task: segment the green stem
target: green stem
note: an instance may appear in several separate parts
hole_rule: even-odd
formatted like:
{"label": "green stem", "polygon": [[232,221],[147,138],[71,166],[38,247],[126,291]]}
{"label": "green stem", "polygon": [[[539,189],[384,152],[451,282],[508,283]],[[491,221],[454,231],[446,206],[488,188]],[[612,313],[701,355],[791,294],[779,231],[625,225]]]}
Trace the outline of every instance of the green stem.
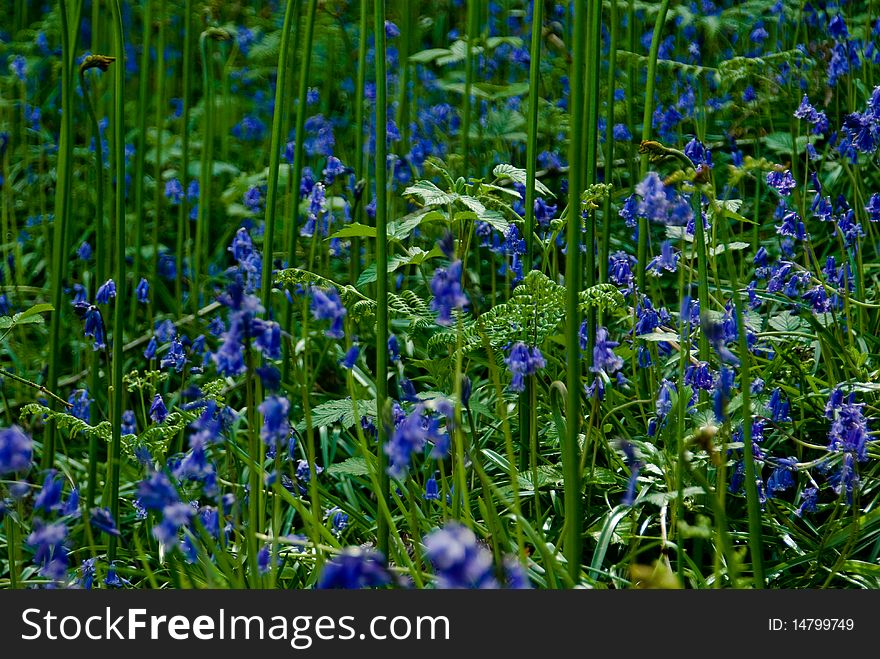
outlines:
{"label": "green stem", "polygon": [[466,46],[465,69],[465,83],[462,104],[462,171],[466,174],[469,170],[468,160],[470,148],[470,130],[472,118],[472,91],[474,74],[473,69],[473,50],[477,35],[480,0],[467,0]]}
{"label": "green stem", "polygon": [[[386,81],[385,4],[384,0],[374,0],[374,24],[376,80],[376,222],[377,244],[376,250],[377,278],[376,380],[378,428],[379,485],[381,490],[375,494],[382,500],[387,496],[388,484],[388,457],[384,450],[387,439],[387,430],[385,410],[387,398],[387,388],[388,292],[387,287],[388,273],[387,250],[387,131]],[[378,546],[380,551],[387,556],[389,541],[389,529],[386,521],[381,516],[378,521]]]}
{"label": "green stem", "polygon": [[[656,19],[649,54],[641,141],[651,140],[651,133],[654,103],[654,92],[658,54],[662,32],[665,24],[670,0],[662,0]],[[638,230],[637,281],[639,292],[643,294],[646,292],[645,281],[648,251],[649,225],[647,218],[640,218]],[[644,178],[648,169],[648,154],[643,154],[640,163],[640,178]]]}
{"label": "green stem", "polygon": [[[360,2],[358,58],[355,116],[355,156],[354,161],[358,185],[363,184],[360,195],[367,195],[370,188],[368,184],[369,172],[368,163],[364,150],[364,93],[367,69],[366,65],[367,43],[367,38],[369,26],[368,2]],[[351,245],[352,281],[356,281],[360,273],[361,259],[361,242],[359,238],[354,238]],[[365,215],[365,205],[363,199],[357,204],[357,221],[363,223]]]}
{"label": "green stem", "polygon": [[[191,80],[190,69],[192,58],[192,0],[186,0],[184,22],[184,39],[182,65],[183,69],[182,111],[182,134],[181,167],[179,178],[184,190],[188,188],[189,168],[189,127],[188,123],[190,106],[191,88]],[[185,238],[189,232],[187,201],[183,198],[178,208],[177,226],[175,251],[176,255],[176,268],[175,289],[178,314],[182,315],[184,306],[183,299],[183,277],[186,242]]]}
{"label": "green stem", "polygon": [[[610,4],[610,16],[609,20],[610,36],[606,104],[606,123],[604,165],[604,183],[611,184],[613,175],[613,164],[615,153],[615,143],[613,131],[615,123],[615,91],[617,60],[618,27],[619,22],[617,1],[613,0]],[[598,281],[604,282],[607,276],[611,229],[611,194],[605,197],[603,213],[603,229],[599,249],[598,272]],[[629,17],[629,22],[633,21],[635,17]]]}
{"label": "green stem", "polygon": [[[116,183],[115,196],[115,225],[116,267],[115,276],[118,292],[114,302],[112,358],[112,421],[111,450],[108,460],[110,468],[109,506],[113,520],[119,520],[119,490],[121,430],[123,407],[123,333],[124,313],[128,299],[125,253],[125,184],[124,99],[125,65],[124,34],[120,0],[114,0],[111,6],[114,20],[114,45],[116,60],[114,68],[114,107],[113,118],[115,158],[114,162]],[[111,563],[116,558],[116,536],[109,536],[108,556]]]}
{"label": "green stem", "polygon": [[[55,217],[52,244],[51,299],[54,310],[50,322],[50,349],[48,367],[47,388],[53,391],[57,389],[60,368],[65,361],[61,359],[61,333],[62,309],[66,306],[63,302],[65,267],[65,226],[69,219],[70,200],[72,177],[72,166],[73,112],[71,75],[72,71],[73,54],[68,23],[67,4],[65,0],[59,0],[59,11],[61,20],[62,56],[62,82],[61,103],[62,113],[59,143],[55,200]],[[57,428],[55,423],[50,421],[46,428],[44,449],[41,464],[44,469],[52,468],[54,462]]]}
{"label": "green stem", "polygon": [[[725,250],[725,263],[733,297],[736,326],[738,329],[738,355],[741,362],[740,373],[741,409],[743,436],[743,447],[746,499],[747,497],[749,544],[753,569],[754,587],[760,589],[764,587],[763,550],[761,519],[761,512],[756,484],[758,475],[752,444],[751,363],[746,329],[744,323],[744,312],[738,273],[730,250]],[[730,244],[728,223],[719,213],[723,244]]]}
{"label": "green stem", "polygon": [[[139,74],[139,89],[137,107],[138,140],[135,155],[135,169],[133,178],[135,211],[135,250],[132,273],[134,283],[138,282],[142,269],[142,253],[144,240],[145,220],[144,186],[147,119],[149,100],[148,96],[149,86],[150,51],[152,28],[152,1],[148,0],[144,3],[142,48]],[[138,305],[130,305],[130,327],[134,327]]]}
{"label": "green stem", "polygon": [[286,4],[280,49],[278,59],[272,132],[270,143],[270,157],[267,187],[266,210],[261,286],[262,302],[266,315],[270,317],[270,309],[273,265],[274,261],[273,250],[275,241],[277,196],[281,149],[283,107],[286,91],[286,65],[290,48],[292,19],[297,11],[298,0],[288,0]]}
{"label": "green stem", "polygon": [[[298,89],[298,97],[295,115],[295,140],[293,169],[289,183],[294,199],[292,213],[287,229],[287,241],[288,267],[295,267],[297,246],[300,203],[300,181],[303,169],[306,111],[309,75],[317,0],[309,0],[305,20],[305,37],[302,50],[303,56],[300,62]],[[282,381],[289,381],[292,358],[289,344],[285,343],[282,367]],[[293,305],[288,305],[286,313],[284,327],[291,328],[293,313]],[[314,239],[319,239],[316,235]]]}
{"label": "green stem", "polygon": [[568,214],[566,260],[566,314],[565,343],[568,357],[566,361],[566,436],[562,446],[564,479],[565,529],[564,547],[570,577],[576,582],[580,572],[582,537],[582,498],[578,440],[581,410],[581,370],[579,336],[580,314],[579,309],[578,282],[580,270],[581,210],[581,196],[584,180],[584,152],[582,147],[585,107],[585,46],[586,8],[583,0],[574,0],[573,56],[570,77],[571,118],[570,123],[569,209]]}

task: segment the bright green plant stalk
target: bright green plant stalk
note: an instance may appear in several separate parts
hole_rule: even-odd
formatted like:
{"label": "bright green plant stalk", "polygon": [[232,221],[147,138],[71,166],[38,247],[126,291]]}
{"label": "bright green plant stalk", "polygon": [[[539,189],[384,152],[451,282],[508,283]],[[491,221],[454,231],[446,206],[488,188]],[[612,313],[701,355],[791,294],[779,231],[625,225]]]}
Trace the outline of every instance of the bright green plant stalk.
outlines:
{"label": "bright green plant stalk", "polygon": [[[355,109],[355,156],[354,160],[357,180],[364,183],[361,193],[360,203],[357,203],[357,220],[362,223],[365,216],[366,199],[369,194],[369,170],[364,150],[364,91],[366,83],[366,68],[367,40],[369,24],[368,2],[360,2],[358,55]],[[355,282],[360,273],[361,259],[361,240],[356,237],[352,240],[351,255],[351,280]]]}
{"label": "bright green plant stalk", "polygon": [[191,302],[193,306],[193,313],[197,313],[201,302],[201,277],[206,248],[205,243],[210,230],[209,224],[211,169],[212,169],[211,154],[214,134],[213,119],[215,108],[211,71],[210,50],[208,43],[209,34],[206,30],[200,36],[199,42],[203,68],[203,124],[200,169],[199,198],[192,272]]}
{"label": "bright green plant stalk", "polygon": [[462,122],[461,126],[462,136],[462,155],[463,161],[462,166],[463,172],[467,173],[470,169],[468,160],[470,148],[470,132],[472,117],[472,93],[474,73],[473,68],[473,49],[477,36],[480,0],[467,0],[467,7],[465,78],[464,92],[462,102]]}
{"label": "bright green plant stalk", "polygon": [[[159,244],[159,228],[164,215],[163,202],[162,169],[163,147],[163,117],[165,110],[164,84],[165,68],[164,50],[165,46],[166,6],[166,0],[160,0],[158,37],[156,49],[157,57],[156,65],[155,86],[156,99],[154,121],[156,133],[156,159],[154,173],[154,217],[151,240],[152,244],[152,258],[149,282],[153,285],[158,281]],[[150,325],[152,328],[152,306],[155,294],[150,299]]]}
{"label": "bright green plant stalk", "polygon": [[[303,167],[304,153],[304,140],[308,84],[317,0],[309,0],[306,11],[305,22],[305,32],[302,51],[303,55],[300,62],[297,104],[295,114],[295,140],[293,169],[289,184],[294,195],[293,211],[287,227],[288,267],[296,267],[296,252],[297,248],[300,204],[300,195],[299,190]],[[289,344],[285,343],[282,367],[282,381],[289,381],[291,362],[291,352]],[[285,317],[285,327],[292,329],[293,305],[288,305]]]}
{"label": "bright green plant stalk", "polygon": [[[599,93],[601,50],[601,14],[602,4],[600,0],[588,0],[587,24],[588,34],[586,60],[587,64],[585,93],[586,97],[586,134],[585,141],[586,151],[584,187],[598,183],[598,148],[599,140],[598,121],[600,97]],[[596,212],[590,212],[586,218],[586,242],[585,275],[584,282],[586,287],[592,287],[596,282]],[[596,327],[596,310],[591,306],[586,312],[587,340],[587,349],[584,355],[588,370],[592,364]]]}
{"label": "bright green plant stalk", "polygon": [[[532,35],[530,50],[530,60],[529,83],[530,87],[527,130],[526,188],[525,201],[525,215],[526,267],[531,270],[534,266],[535,213],[534,209],[537,153],[538,117],[540,73],[540,63],[542,44],[543,12],[543,2],[534,2],[533,7]],[[530,401],[534,398],[535,378],[528,377],[526,383],[526,389],[520,396],[519,422],[520,438],[520,468],[524,467],[529,447],[535,444],[537,430],[531,423],[531,414]]]}
{"label": "bright green plant stalk", "polygon": [[[272,133],[270,143],[270,161],[267,188],[266,213],[261,281],[262,303],[267,317],[271,316],[271,296],[276,222],[277,196],[282,136],[284,131],[282,125],[284,100],[286,93],[287,73],[293,18],[297,13],[298,0],[288,0],[286,6],[276,76],[276,86]],[[274,561],[278,551],[278,538],[280,534],[280,499],[277,495],[274,499],[272,556]],[[276,472],[280,465],[280,449],[276,456]],[[271,578],[273,582],[277,571],[273,569]]]}
{"label": "bright green plant stalk", "polygon": [[[641,140],[650,140],[653,116],[655,79],[660,40],[665,23],[669,5],[669,0],[662,0],[655,23],[649,54],[642,131]],[[644,294],[648,250],[649,224],[647,218],[640,218],[638,227],[637,280],[639,293]],[[648,169],[648,154],[643,154],[640,163],[640,178],[644,178]]]}
{"label": "bright green plant stalk", "polygon": [[[124,36],[120,0],[114,0],[112,7],[114,23],[114,47],[116,60],[114,68],[114,108],[113,117],[116,185],[115,194],[115,230],[116,262],[115,279],[118,291],[114,303],[112,357],[112,429],[110,453],[108,460],[110,473],[109,484],[109,503],[112,519],[119,520],[119,490],[121,430],[123,407],[123,333],[124,313],[129,298],[126,278],[125,245],[125,185],[124,99],[125,65]],[[111,563],[115,559],[116,547],[116,537],[111,535],[109,539],[108,555]]]}
{"label": "bright green plant stalk", "polygon": [[[605,184],[612,184],[615,143],[613,132],[615,123],[614,100],[617,69],[617,50],[619,22],[617,0],[613,0],[610,4],[609,30],[610,34],[606,99],[606,118],[604,178]],[[603,229],[601,239],[599,243],[598,278],[599,282],[604,282],[607,277],[612,221],[611,194],[605,197],[603,212]],[[630,17],[628,21],[633,22],[634,17]]]}
{"label": "bright green plant stalk", "polygon": [[274,110],[270,149],[269,171],[267,185],[266,210],[261,284],[262,304],[268,317],[270,312],[276,221],[277,196],[281,149],[283,108],[287,81],[286,69],[291,39],[292,18],[296,13],[299,0],[288,0],[286,4],[277,69]]}
{"label": "bright green plant stalk", "polygon": [[[189,171],[189,128],[188,124],[191,92],[191,75],[190,71],[192,56],[192,0],[186,0],[184,12],[184,39],[182,65],[183,66],[182,113],[181,123],[182,127],[182,137],[181,168],[179,178],[185,191],[188,185]],[[177,226],[175,252],[176,256],[176,268],[175,289],[178,314],[182,315],[184,306],[183,299],[183,277],[186,242],[185,238],[189,232],[187,201],[183,198],[178,208]]]}
{"label": "bright green plant stalk", "polygon": [[573,54],[570,78],[570,94],[571,108],[569,158],[569,193],[566,260],[566,314],[565,343],[568,357],[566,363],[566,417],[566,436],[562,446],[564,482],[565,526],[564,549],[570,576],[576,582],[580,572],[583,520],[582,511],[581,473],[579,467],[579,445],[578,441],[581,407],[581,370],[579,336],[580,319],[578,285],[580,269],[581,210],[581,197],[584,179],[584,152],[582,147],[585,107],[585,45],[586,9],[584,0],[574,0]]}
{"label": "bright green plant stalk", "polygon": [[[65,265],[65,225],[70,219],[70,201],[72,177],[72,141],[73,137],[72,108],[72,83],[71,79],[73,55],[68,23],[67,4],[65,0],[59,0],[59,10],[62,26],[61,32],[62,44],[62,85],[61,100],[62,114],[59,143],[55,200],[55,216],[52,245],[51,298],[54,309],[50,322],[50,342],[47,387],[50,391],[57,391],[59,370],[63,362],[61,358],[61,327],[63,300]],[[57,432],[56,424],[50,421],[46,429],[41,468],[48,469],[53,467]]]}
{"label": "bright green plant stalk", "polygon": [[[763,552],[761,513],[756,484],[757,471],[752,446],[751,362],[746,329],[744,323],[744,312],[738,272],[730,250],[724,250],[727,274],[731,287],[738,338],[738,355],[741,361],[740,370],[741,409],[743,436],[743,454],[745,486],[748,514],[748,533],[753,572],[754,588],[764,589]],[[729,229],[726,218],[718,214],[723,244],[730,244]]]}
{"label": "bright green plant stalk", "polygon": [[[95,224],[96,260],[97,286],[106,281],[107,261],[105,238],[104,197],[104,186],[105,182],[103,154],[99,126],[93,105],[86,74],[87,67],[81,65],[79,69],[80,82],[84,103],[88,113],[95,145],[96,191],[96,213]],[[86,503],[90,509],[94,504],[96,491],[98,452],[98,436],[92,435],[89,441],[89,475],[86,496]],[[95,398],[96,405],[101,408],[100,391],[100,353],[94,353],[94,361],[91,374],[91,393]]]}
{"label": "bright green plant stalk", "polygon": [[[141,59],[139,73],[139,89],[137,106],[137,132],[138,138],[135,156],[134,184],[135,222],[135,251],[132,272],[134,283],[138,282],[142,269],[144,236],[146,228],[144,195],[145,163],[147,120],[149,106],[150,56],[152,29],[152,11],[153,1],[147,0],[143,4],[143,30]],[[131,305],[130,312],[129,326],[134,327],[138,305]]]}
{"label": "bright green plant stalk", "polygon": [[[386,415],[388,354],[386,349],[388,337],[388,292],[387,287],[388,273],[387,250],[387,124],[386,71],[385,4],[384,0],[374,0],[375,71],[376,77],[376,224],[377,243],[376,252],[377,274],[376,386],[377,398],[379,475],[378,479],[380,487],[377,497],[384,499],[387,495],[388,485],[388,458],[384,450],[387,434]],[[380,552],[388,556],[389,532],[387,520],[379,516],[377,541]]]}

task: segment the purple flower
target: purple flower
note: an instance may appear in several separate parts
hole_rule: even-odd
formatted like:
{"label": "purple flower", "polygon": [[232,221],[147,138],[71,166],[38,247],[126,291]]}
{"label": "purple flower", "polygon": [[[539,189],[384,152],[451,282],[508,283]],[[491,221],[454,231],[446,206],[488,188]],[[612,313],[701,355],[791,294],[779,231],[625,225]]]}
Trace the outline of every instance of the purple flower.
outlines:
{"label": "purple flower", "polygon": [[136,294],[138,302],[145,304],[149,304],[149,283],[145,278],[141,278],[136,288]]}
{"label": "purple flower", "polygon": [[149,413],[152,420],[157,423],[163,423],[168,416],[168,412],[161,395],[162,394],[156,393],[151,405]]}
{"label": "purple flower", "polygon": [[438,312],[436,323],[440,325],[452,325],[451,313],[455,309],[464,310],[467,306],[468,300],[461,287],[462,265],[460,259],[451,263],[448,269],[442,268],[437,268],[430,284],[432,294],[431,309]]}
{"label": "purple flower", "polygon": [[539,370],[545,367],[545,361],[540,351],[537,347],[530,347],[522,342],[516,342],[510,349],[508,356],[505,358],[505,362],[513,376],[510,389],[516,392],[521,392],[525,390],[525,377],[535,374]]}
{"label": "purple flower", "polygon": [[25,472],[31,465],[33,448],[31,439],[17,424],[0,430],[0,476],[12,473]]}
{"label": "purple flower", "polygon": [[286,398],[278,396],[272,396],[265,399],[259,406],[259,410],[263,417],[263,424],[260,435],[262,440],[268,445],[274,445],[287,439],[291,432],[288,416],[290,404]]}
{"label": "purple flower", "polygon": [[425,554],[433,566],[437,577],[437,589],[492,589],[501,587],[494,575],[491,552],[477,542],[477,538],[472,531],[456,522],[449,522],[445,526],[430,533],[424,538]]}
{"label": "purple flower", "polygon": [[311,288],[312,295],[311,310],[315,320],[331,320],[331,326],[324,334],[329,338],[340,339],[344,337],[343,320],[347,313],[335,288],[322,289],[315,287]]}
{"label": "purple flower", "polygon": [[320,589],[350,589],[375,588],[387,585],[392,582],[392,577],[385,565],[385,559],[381,553],[371,550],[358,547],[349,547],[325,563],[316,587]]}
{"label": "purple flower", "polygon": [[96,293],[95,300],[96,304],[108,304],[109,300],[116,297],[116,287],[115,282],[111,279],[109,279],[99,287]]}

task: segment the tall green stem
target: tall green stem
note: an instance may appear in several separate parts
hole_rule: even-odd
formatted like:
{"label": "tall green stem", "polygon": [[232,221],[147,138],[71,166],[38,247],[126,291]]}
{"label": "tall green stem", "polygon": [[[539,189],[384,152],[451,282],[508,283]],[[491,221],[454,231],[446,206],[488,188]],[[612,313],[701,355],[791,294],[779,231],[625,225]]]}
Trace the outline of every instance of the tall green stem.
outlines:
{"label": "tall green stem", "polygon": [[[615,143],[613,131],[615,123],[615,96],[619,21],[617,0],[613,0],[610,4],[609,30],[610,36],[606,98],[606,118],[604,180],[605,184],[612,184],[613,168],[615,153]],[[610,247],[611,221],[611,194],[605,198],[603,213],[603,229],[599,248],[598,279],[601,283],[606,280]],[[631,16],[629,22],[635,19]]]}
{"label": "tall green stem", "polygon": [[473,69],[473,49],[477,36],[480,0],[468,0],[467,5],[465,76],[465,81],[462,105],[462,145],[463,171],[466,175],[470,170],[468,160],[470,148],[470,132],[472,117],[472,91],[474,74]]}
{"label": "tall green stem", "polygon": [[274,259],[273,252],[275,241],[277,196],[281,148],[283,108],[287,83],[286,66],[290,47],[292,19],[296,13],[298,0],[288,0],[286,4],[280,49],[278,59],[272,132],[270,143],[270,157],[267,187],[266,212],[261,287],[263,306],[268,318],[270,311],[272,276]]}
{"label": "tall green stem", "polygon": [[[309,0],[305,20],[305,33],[300,64],[298,87],[298,97],[295,115],[295,139],[293,171],[289,183],[293,192],[294,200],[291,217],[287,227],[287,239],[288,267],[296,267],[296,252],[297,248],[300,204],[300,181],[303,169],[305,133],[305,124],[309,74],[317,0]],[[291,362],[291,352],[288,344],[285,344],[282,368],[282,381],[289,381]],[[293,310],[292,304],[287,306],[285,327],[291,329]]]}
{"label": "tall green stem", "polygon": [[[191,76],[190,71],[192,56],[192,0],[186,0],[184,22],[184,40],[182,64],[183,68],[182,113],[182,143],[180,179],[182,186],[186,189],[188,185],[189,171],[189,117],[191,90]],[[189,231],[187,205],[186,200],[182,200],[178,209],[176,240],[176,268],[175,289],[179,315],[183,313],[183,278],[186,241],[185,237]]]}
{"label": "tall green stem", "polygon": [[[665,23],[669,5],[669,0],[662,0],[657,16],[654,27],[648,63],[642,133],[641,140],[651,140],[651,133],[654,103],[654,93],[657,61],[661,37]],[[637,281],[639,292],[645,293],[645,281],[648,250],[649,226],[647,218],[640,218],[638,229],[638,262]],[[648,169],[648,154],[643,154],[640,163],[640,178],[644,178]]]}
{"label": "tall green stem", "polygon": [[[751,366],[746,327],[744,323],[744,312],[738,272],[730,249],[724,251],[725,263],[732,291],[736,326],[738,330],[738,355],[741,363],[740,372],[741,409],[743,437],[743,457],[745,476],[745,487],[747,502],[749,544],[752,562],[754,587],[761,590],[764,586],[763,551],[760,504],[758,500],[757,481],[757,469],[752,444]],[[721,226],[723,244],[729,244],[729,230],[726,218],[722,216],[718,222]]]}
{"label": "tall green stem", "polygon": [[[111,449],[109,458],[110,474],[109,505],[113,519],[118,521],[119,505],[119,488],[121,433],[123,406],[123,334],[124,312],[129,298],[126,277],[125,246],[125,171],[124,106],[125,63],[124,36],[120,0],[114,0],[112,7],[114,23],[114,45],[116,61],[114,68],[114,104],[113,119],[115,156],[114,161],[116,186],[115,191],[115,230],[116,262],[115,278],[118,292],[114,302],[112,349],[112,424]],[[116,537],[110,535],[108,552],[110,561],[114,561],[116,549]]]}
{"label": "tall green stem", "polygon": [[[50,351],[48,369],[47,388],[52,391],[57,390],[60,366],[65,362],[61,358],[61,326],[63,303],[63,296],[65,268],[65,227],[70,217],[70,201],[72,177],[72,141],[73,137],[72,108],[72,63],[74,58],[68,23],[67,4],[65,0],[59,0],[59,10],[62,26],[62,82],[61,103],[62,111],[55,197],[55,217],[52,242],[51,297],[53,308],[50,324]],[[54,461],[57,428],[53,421],[47,425],[41,465],[44,469],[52,468]]]}
{"label": "tall green stem", "polygon": [[191,301],[194,313],[197,313],[201,303],[201,284],[200,279],[202,272],[206,238],[209,234],[211,188],[211,155],[213,139],[213,118],[215,107],[211,72],[210,49],[208,45],[208,31],[200,34],[200,49],[203,67],[203,122],[198,211],[193,259]]}
{"label": "tall green stem", "polygon": [[[375,63],[376,71],[376,179],[377,293],[376,381],[377,394],[379,478],[380,489],[376,497],[385,498],[388,490],[387,457],[384,450],[387,434],[385,419],[385,408],[387,397],[387,377],[388,355],[386,348],[388,337],[388,322],[387,309],[388,305],[387,220],[386,202],[387,192],[387,135],[386,72],[385,5],[384,0],[374,0]],[[386,520],[379,516],[378,525],[378,545],[381,552],[388,556],[389,538],[389,528]]]}
{"label": "tall green stem", "polygon": [[[367,69],[366,65],[367,43],[367,37],[369,29],[369,15],[367,2],[360,2],[358,54],[355,117],[355,154],[354,163],[358,183],[363,182],[360,203],[357,203],[357,221],[363,223],[366,205],[364,196],[369,194],[370,187],[368,183],[369,175],[368,161],[364,152],[364,95]],[[361,258],[361,242],[359,238],[354,238],[351,247],[351,281],[356,281],[360,272]]]}
{"label": "tall green stem", "polygon": [[[146,139],[149,98],[149,77],[152,24],[152,0],[144,1],[142,49],[139,73],[139,89],[137,107],[137,130],[138,140],[135,155],[135,168],[133,180],[136,219],[134,224],[135,228],[135,250],[132,273],[134,282],[137,282],[142,272],[142,256],[145,228],[145,214],[144,191]],[[134,327],[135,315],[137,311],[137,305],[131,305],[130,327]]]}
{"label": "tall green stem", "polygon": [[585,45],[586,9],[584,0],[574,0],[573,54],[570,76],[570,99],[571,107],[569,157],[570,161],[568,190],[569,194],[566,257],[566,320],[565,337],[567,358],[566,371],[567,405],[566,437],[562,447],[564,476],[565,530],[564,547],[570,576],[577,582],[580,570],[582,539],[582,498],[578,440],[581,409],[581,370],[579,336],[579,289],[581,226],[581,198],[584,180],[584,152],[582,148],[585,107]]}

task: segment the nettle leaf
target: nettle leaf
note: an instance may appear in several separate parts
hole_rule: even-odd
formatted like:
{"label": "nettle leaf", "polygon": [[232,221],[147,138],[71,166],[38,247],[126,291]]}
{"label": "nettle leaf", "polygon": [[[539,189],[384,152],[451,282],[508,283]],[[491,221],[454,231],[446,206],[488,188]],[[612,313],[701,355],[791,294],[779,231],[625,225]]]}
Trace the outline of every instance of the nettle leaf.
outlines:
{"label": "nettle leaf", "polygon": [[419,180],[413,185],[407,188],[403,191],[404,196],[417,196],[425,206],[446,205],[451,204],[459,198],[459,195],[443,191],[432,182],[427,180]]}
{"label": "nettle leaf", "polygon": [[423,223],[435,221],[446,221],[446,215],[436,210],[426,211],[423,209],[388,224],[387,230],[389,238],[400,241],[404,240],[419,226]]}
{"label": "nettle leaf", "polygon": [[[518,168],[509,164],[503,163],[496,166],[493,171],[493,175],[499,179],[504,178],[508,178],[515,182],[525,186],[527,185],[527,174],[526,170]],[[544,196],[555,197],[551,190],[539,180],[535,178],[535,191]]]}
{"label": "nettle leaf", "polygon": [[[410,247],[405,254],[398,254],[391,257],[388,261],[387,270],[389,274],[406,265],[418,265],[429,259],[442,256],[442,251],[436,246],[429,251],[426,251],[418,247]],[[357,282],[358,287],[377,281],[377,263],[371,263],[368,267],[363,270]]]}
{"label": "nettle leaf", "polygon": [[7,316],[0,317],[0,329],[8,329],[18,325],[43,323],[45,319],[39,314],[55,310],[51,304],[44,303],[35,305],[24,311],[15,314],[11,317]]}
{"label": "nettle leaf", "polygon": [[375,227],[371,227],[360,223],[351,223],[332,234],[328,239],[355,237],[376,238],[377,236],[377,231]]}

